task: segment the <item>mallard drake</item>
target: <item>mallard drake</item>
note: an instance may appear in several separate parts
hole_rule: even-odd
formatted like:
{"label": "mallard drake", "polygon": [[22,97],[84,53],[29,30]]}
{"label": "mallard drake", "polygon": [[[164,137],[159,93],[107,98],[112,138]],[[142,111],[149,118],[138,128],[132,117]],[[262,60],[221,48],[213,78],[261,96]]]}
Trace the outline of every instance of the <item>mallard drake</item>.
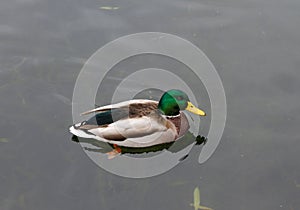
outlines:
{"label": "mallard drake", "polygon": [[136,99],[96,108],[83,113],[83,115],[94,113],[96,113],[93,117],[86,121],[75,124],[70,127],[70,132],[78,137],[91,138],[114,145],[116,150],[119,152],[118,146],[123,147],[132,147],[141,148],[175,141],[186,133],[189,128],[189,123],[186,116],[181,110],[186,110],[201,116],[206,116],[205,112],[195,107],[190,101],[186,93],[180,90],[169,90],[162,95],[160,101],[157,101],[145,99]]}

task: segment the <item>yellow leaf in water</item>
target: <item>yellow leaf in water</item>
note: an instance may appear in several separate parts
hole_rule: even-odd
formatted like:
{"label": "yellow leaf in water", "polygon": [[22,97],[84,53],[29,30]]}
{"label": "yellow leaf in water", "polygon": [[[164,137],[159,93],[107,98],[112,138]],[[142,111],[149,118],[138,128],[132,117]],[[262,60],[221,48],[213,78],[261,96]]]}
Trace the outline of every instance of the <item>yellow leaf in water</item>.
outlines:
{"label": "yellow leaf in water", "polygon": [[9,140],[6,138],[0,138],[0,143],[7,143]]}
{"label": "yellow leaf in water", "polygon": [[212,209],[211,208],[200,205],[200,191],[198,187],[197,186],[194,190],[194,202],[190,204],[190,205],[194,207],[195,210],[214,210]]}
{"label": "yellow leaf in water", "polygon": [[116,10],[120,8],[118,7],[105,6],[101,6],[103,7],[100,7],[100,9],[105,10]]}

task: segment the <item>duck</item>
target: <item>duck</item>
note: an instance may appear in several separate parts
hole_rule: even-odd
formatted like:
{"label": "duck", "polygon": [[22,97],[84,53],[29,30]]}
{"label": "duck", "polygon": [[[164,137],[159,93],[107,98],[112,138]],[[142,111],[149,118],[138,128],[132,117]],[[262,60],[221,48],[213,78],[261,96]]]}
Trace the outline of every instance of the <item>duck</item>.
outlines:
{"label": "duck", "polygon": [[206,113],[192,104],[187,94],[181,90],[173,89],[164,92],[159,101],[144,99],[134,99],[109,105],[102,106],[82,113],[81,115],[86,115],[94,113],[93,117],[85,121],[72,125],[68,130],[75,136],[83,138],[90,138],[113,145],[113,151],[111,151],[109,155],[113,156],[121,153],[121,147],[138,148],[144,148],[156,145],[174,142],[186,134],[190,127],[186,114],[182,111],[186,110],[194,114],[201,116],[206,116]]}

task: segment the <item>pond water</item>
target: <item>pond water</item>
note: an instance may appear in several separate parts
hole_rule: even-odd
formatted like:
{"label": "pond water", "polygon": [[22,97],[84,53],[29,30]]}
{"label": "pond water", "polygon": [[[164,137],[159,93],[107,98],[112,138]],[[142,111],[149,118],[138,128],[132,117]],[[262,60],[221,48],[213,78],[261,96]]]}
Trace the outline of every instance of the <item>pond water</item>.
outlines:
{"label": "pond water", "polygon": [[[216,209],[264,209],[278,209],[295,210],[300,208],[300,171],[299,158],[300,144],[299,123],[300,101],[299,97],[300,81],[299,18],[300,2],[295,0],[280,1],[276,0],[259,1],[255,0],[200,0],[176,1],[164,0],[144,1],[88,0],[84,1],[74,0],[5,0],[0,2],[0,159],[1,166],[0,210],[35,209],[51,210],[56,209],[106,209],[110,210],[119,209],[192,209],[194,188],[199,187],[201,194],[201,205]],[[72,141],[68,128],[72,123],[72,95],[76,79],[84,63],[94,52],[107,43],[119,37],[130,34],[149,31],[155,31],[174,34],[190,41],[204,51],[216,68],[223,82],[227,99],[228,112],[225,130],[219,146],[211,158],[202,165],[197,162],[202,146],[193,147],[188,157],[179,163],[176,167],[161,175],[144,179],[132,179],[120,177],[110,173],[99,167],[90,160],[79,144]],[[148,69],[152,63],[156,63],[158,67],[175,68],[177,64],[160,60],[154,56],[146,60]],[[116,68],[126,69],[136,63],[133,58],[130,65],[122,62]],[[103,104],[100,92],[98,94],[96,103]],[[203,101],[204,107],[209,107],[209,102]],[[204,122],[204,133],[208,125]]]}

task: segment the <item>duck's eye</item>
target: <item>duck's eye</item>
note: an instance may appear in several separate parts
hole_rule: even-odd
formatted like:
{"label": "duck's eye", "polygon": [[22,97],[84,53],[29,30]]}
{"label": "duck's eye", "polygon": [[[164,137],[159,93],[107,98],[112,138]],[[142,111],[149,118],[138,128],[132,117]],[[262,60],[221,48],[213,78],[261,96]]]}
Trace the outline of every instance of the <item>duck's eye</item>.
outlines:
{"label": "duck's eye", "polygon": [[178,96],[177,99],[179,100],[183,100],[183,97],[182,96]]}

